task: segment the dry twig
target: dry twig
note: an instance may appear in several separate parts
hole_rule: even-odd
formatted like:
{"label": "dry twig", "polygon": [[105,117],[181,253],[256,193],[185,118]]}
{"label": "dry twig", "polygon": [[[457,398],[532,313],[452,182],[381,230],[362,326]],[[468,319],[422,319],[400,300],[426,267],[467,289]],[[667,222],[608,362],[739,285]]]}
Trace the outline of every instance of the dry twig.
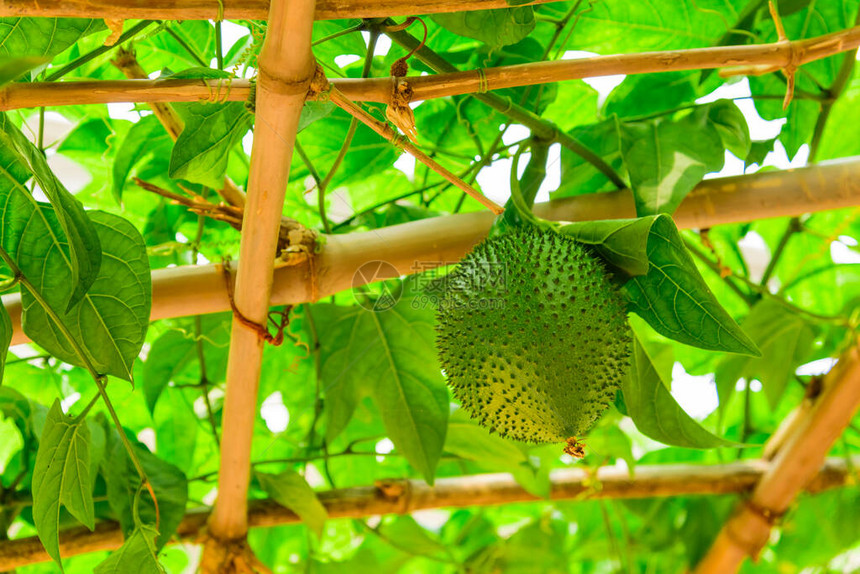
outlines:
{"label": "dry twig", "polygon": [[[390,126],[374,118],[362,108],[347,98],[335,87],[331,86],[323,76],[321,81],[328,85],[328,97],[339,107],[369,127],[378,134],[396,146],[407,152],[429,168],[460,189],[497,215],[503,212],[503,208],[467,184],[422,151],[412,142],[396,133]],[[322,74],[318,67],[318,75]]]}
{"label": "dry twig", "polygon": [[[178,139],[184,127],[183,121],[169,103],[153,102],[149,104],[153,112],[174,142]],[[133,51],[120,47],[117,51],[117,55],[112,62],[127,78],[139,80],[148,78],[146,72],[139,64]],[[218,190],[218,194],[231,206],[243,207],[245,203],[245,194],[229,177],[225,177],[223,189]]]}

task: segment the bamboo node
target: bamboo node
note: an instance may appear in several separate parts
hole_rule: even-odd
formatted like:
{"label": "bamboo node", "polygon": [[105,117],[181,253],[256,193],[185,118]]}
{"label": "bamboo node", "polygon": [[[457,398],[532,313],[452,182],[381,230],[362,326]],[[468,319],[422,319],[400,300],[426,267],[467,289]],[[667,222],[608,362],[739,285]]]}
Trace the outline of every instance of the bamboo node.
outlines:
{"label": "bamboo node", "polygon": [[482,68],[477,68],[476,72],[478,76],[478,93],[481,94],[487,93],[489,90],[489,82],[487,78],[485,70]]}
{"label": "bamboo node", "polygon": [[411,504],[412,486],[411,481],[402,479],[384,479],[375,481],[375,485],[384,499],[390,502],[400,502],[400,509],[394,512],[401,514],[405,514],[409,512]]}
{"label": "bamboo node", "polygon": [[783,109],[786,110],[793,97],[795,85],[796,73],[797,68],[801,62],[800,53],[796,48],[794,43],[789,40],[787,36],[780,16],[773,0],[769,0],[768,4],[770,13],[775,25],[778,37],[778,43],[787,45],[788,51],[788,63],[782,68],[783,72],[787,79],[787,84],[786,93],[783,102]]}
{"label": "bamboo node", "polygon": [[325,74],[320,64],[316,62],[316,67],[308,89],[307,100],[327,101],[329,100],[332,87]]}
{"label": "bamboo node", "polygon": [[751,499],[745,499],[742,504],[749,510],[764,520],[768,525],[772,527],[778,523],[785,515],[786,511],[777,511],[770,509],[758,504]]}
{"label": "bamboo node", "polygon": [[397,78],[396,82],[393,88],[391,98],[391,103],[386,107],[385,112],[386,118],[398,128],[414,143],[418,144],[416,122],[413,110],[409,105],[413,94],[412,88],[405,79]]}

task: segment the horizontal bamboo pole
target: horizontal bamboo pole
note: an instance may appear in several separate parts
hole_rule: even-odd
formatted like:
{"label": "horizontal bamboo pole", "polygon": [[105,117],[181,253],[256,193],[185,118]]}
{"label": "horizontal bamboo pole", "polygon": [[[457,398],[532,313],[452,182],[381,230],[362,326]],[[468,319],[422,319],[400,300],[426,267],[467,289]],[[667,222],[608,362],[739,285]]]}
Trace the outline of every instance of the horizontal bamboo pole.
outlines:
{"label": "horizontal bamboo pole", "polygon": [[[601,56],[575,60],[549,61],[405,78],[413,92],[411,100],[416,101],[561,81],[621,74],[634,74],[703,69],[729,68],[778,69],[782,67],[800,65],[860,47],[860,26],[813,38],[789,42],[784,41],[767,44],[710,47],[706,48]],[[147,80],[21,83],[11,84],[0,91],[0,111],[29,107],[128,102],[146,103],[207,100],[238,101],[248,99],[249,85],[247,80],[220,81],[216,80]],[[389,78],[363,78],[331,79],[332,84],[351,101],[390,102],[395,80]]]}
{"label": "horizontal bamboo pole", "polygon": [[[601,467],[594,474],[577,467],[552,472],[550,500],[633,499],[690,495],[712,495],[748,492],[769,468],[769,464],[758,459],[719,465],[667,465],[637,466],[633,476],[620,467]],[[418,480],[402,480],[384,481],[374,486],[357,487],[320,492],[319,497],[331,518],[357,518],[386,514],[405,514],[425,509],[497,505],[542,500],[525,491],[509,474],[487,474],[437,479],[433,488]],[[60,552],[65,557],[114,549],[122,545],[122,535],[116,522],[99,523],[93,533],[83,527],[63,531],[60,536]],[[50,560],[36,536],[17,540],[0,542],[0,571]],[[852,469],[860,463],[858,456],[849,468],[844,459],[828,459],[805,489],[811,494],[849,484],[853,478]],[[256,501],[250,504],[248,522],[251,527],[268,527],[301,522],[294,513],[269,501]],[[178,528],[176,539],[183,541],[197,541],[210,515],[205,509],[188,513]]]}
{"label": "horizontal bamboo pole", "polygon": [[[126,19],[183,20],[208,20],[221,18],[231,20],[264,20],[268,18],[269,4],[268,0],[223,0],[223,13],[216,0],[4,0],[0,0],[0,16]],[[405,2],[398,0],[320,0],[317,4],[315,20],[362,18],[375,18],[488,9],[508,8],[507,0],[412,0]],[[532,0],[528,5],[548,3],[558,0]]]}
{"label": "horizontal bamboo pole", "polygon": [[749,499],[739,505],[722,529],[706,555],[696,567],[694,574],[730,574],[738,571],[746,557],[756,558],[767,543],[775,523],[787,510],[794,499],[816,475],[828,452],[850,422],[860,406],[860,349],[852,346],[823,380],[823,390],[799,425],[794,418],[788,418],[785,424],[794,430],[779,450],[758,482]]}
{"label": "horizontal bamboo pole", "polygon": [[[381,260],[391,263],[400,275],[407,275],[436,266],[456,262],[476,243],[484,238],[495,218],[489,211],[483,211],[432,218],[365,232],[328,236],[323,251],[316,258],[313,277],[307,264],[276,269],[271,300],[273,305],[302,303],[325,297],[352,287],[356,271],[367,262]],[[860,157],[803,168],[705,180],[684,200],[673,217],[680,228],[706,228],[722,224],[796,215],[860,205]],[[168,268],[152,271],[153,289],[152,320],[218,312],[230,310],[221,266],[216,264]],[[536,213],[542,217],[562,221],[577,221],[635,217],[635,207],[629,190],[584,195],[536,205]],[[2,300],[13,322],[13,345],[28,342],[21,329],[21,304],[19,295],[6,295]]]}

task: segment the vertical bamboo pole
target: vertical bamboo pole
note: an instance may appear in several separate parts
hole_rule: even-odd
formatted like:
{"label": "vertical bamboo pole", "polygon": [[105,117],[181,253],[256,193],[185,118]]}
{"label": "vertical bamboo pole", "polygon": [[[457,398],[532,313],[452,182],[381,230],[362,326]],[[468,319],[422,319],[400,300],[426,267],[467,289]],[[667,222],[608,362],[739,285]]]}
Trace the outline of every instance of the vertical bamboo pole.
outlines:
{"label": "vertical bamboo pole", "polygon": [[[299,117],[315,69],[310,44],[316,0],[273,0],[270,7],[268,32],[258,61],[255,134],[252,150],[247,200],[244,216],[235,294],[236,307],[245,317],[262,325],[266,324],[279,228]],[[209,534],[218,541],[242,540],[247,532],[247,494],[249,481],[251,445],[257,406],[258,383],[264,343],[258,332],[234,318],[228,359],[226,393],[224,406],[218,496],[209,524]]]}
{"label": "vertical bamboo pole", "polygon": [[749,500],[741,504],[724,526],[706,555],[694,570],[695,574],[728,574],[737,572],[747,555],[755,558],[768,541],[773,523],[783,514],[800,491],[811,481],[822,465],[828,451],[850,422],[860,403],[860,354],[857,347],[851,347],[824,380],[824,388],[803,422],[787,421],[794,429],[776,454],[768,470],[762,477]]}

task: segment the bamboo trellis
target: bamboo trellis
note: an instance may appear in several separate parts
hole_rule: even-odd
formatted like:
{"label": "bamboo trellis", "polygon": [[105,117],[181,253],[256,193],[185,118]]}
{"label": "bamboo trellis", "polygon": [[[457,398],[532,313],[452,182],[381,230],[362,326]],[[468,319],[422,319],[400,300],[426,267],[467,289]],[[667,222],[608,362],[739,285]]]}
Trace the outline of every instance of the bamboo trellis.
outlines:
{"label": "bamboo trellis", "polygon": [[[780,41],[768,44],[728,46],[601,56],[572,60],[549,61],[422,76],[370,78],[364,79],[351,78],[331,80],[332,85],[353,101],[391,103],[394,85],[400,82],[407,82],[412,91],[411,102],[530,85],[622,74],[626,75],[702,69],[720,69],[730,74],[779,69],[803,64],[857,48],[860,44],[860,26],[804,40]],[[249,97],[250,83],[246,80],[219,81],[215,80],[172,79],[138,80],[118,81],[37,82],[11,85],[0,91],[0,110],[39,106],[78,105],[82,103],[151,103],[208,100],[243,101]],[[326,97],[317,92],[311,98]]]}
{"label": "bamboo trellis", "polygon": [[[375,230],[328,237],[325,248],[312,267],[307,263],[275,269],[271,305],[299,304],[325,297],[352,287],[356,270],[368,260],[384,259],[397,269],[398,276],[415,274],[415,263],[420,261],[422,270],[458,261],[471,247],[485,236],[493,220],[492,213],[485,211],[431,218]],[[673,218],[680,229],[703,229],[717,225],[777,217],[785,217],[860,205],[860,158],[850,158],[803,168],[705,180],[683,201]],[[152,320],[228,311],[230,304],[220,263],[159,269],[152,272],[153,291]],[[577,221],[635,217],[635,207],[629,190],[579,196],[535,205],[536,213],[542,217],[560,221]],[[7,295],[2,298],[13,324],[13,345],[28,342],[21,328],[21,301],[19,295]]]}
{"label": "bamboo trellis", "polygon": [[[242,19],[261,20],[269,19],[270,2],[266,0],[185,0],[178,2],[171,0],[127,0],[1,0],[0,5],[0,17],[15,16],[133,19],[184,20],[198,20],[219,19],[238,20]],[[314,20],[386,17],[417,14],[426,14],[509,7],[507,0],[413,0],[406,2],[395,0],[320,0],[316,5]],[[518,5],[532,5],[548,3],[556,0],[532,0]]]}
{"label": "bamboo trellis", "polygon": [[[0,16],[192,19],[227,18],[269,19],[269,32],[260,57],[256,107],[258,128],[254,144],[235,300],[246,320],[234,319],[228,374],[218,500],[213,512],[188,515],[178,536],[195,540],[204,524],[209,524],[203,570],[213,572],[232,559],[230,547],[245,536],[249,525],[261,526],[296,521],[295,515],[266,503],[254,503],[249,513],[247,495],[251,441],[262,340],[248,321],[262,322],[270,304],[306,302],[350,287],[356,267],[371,257],[391,261],[399,272],[410,273],[415,261],[453,262],[486,233],[492,218],[486,213],[442,217],[344,237],[331,237],[321,256],[273,272],[273,263],[298,116],[313,72],[310,33],[313,19],[390,16],[508,6],[503,0],[417,0],[406,4],[392,0],[305,0],[214,3],[208,0],[125,2],[76,0],[0,2]],[[773,518],[782,513],[798,491],[835,487],[852,479],[849,468],[835,460],[820,466],[828,449],[860,404],[860,368],[854,347],[827,379],[824,392],[800,419],[773,460],[705,468],[639,467],[632,478],[609,468],[595,474],[603,489],[590,491],[595,477],[577,469],[555,475],[553,498],[630,497],[753,490],[753,499],[732,518],[699,568],[699,573],[735,571],[746,555],[755,555],[766,541]],[[729,73],[752,73],[761,69],[792,69],[798,65],[860,46],[860,27],[816,38],[793,42],[600,57],[577,61],[543,63],[407,78],[417,100],[586,77],[674,70],[730,68]],[[682,205],[675,218],[680,227],[709,227],[716,224],[860,205],[860,159],[798,170],[704,182]],[[415,481],[395,481],[386,485],[322,494],[332,516],[348,517],[447,506],[500,503],[534,499],[507,477],[442,479],[434,489]],[[130,80],[123,82],[86,82],[8,87],[0,93],[0,108],[125,101],[154,103],[206,99],[221,87],[197,81]],[[218,265],[154,272],[153,319],[230,309]],[[566,221],[633,216],[630,195],[624,191],[555,202],[539,209],[541,214]],[[105,522],[93,533],[74,531],[63,534],[64,555],[118,547],[122,538],[117,526]],[[353,100],[390,102],[394,79],[333,81],[338,89]],[[34,540],[0,542],[0,568],[10,568],[48,558]],[[20,302],[11,296],[3,300],[15,322],[14,344],[26,341],[20,331]],[[224,98],[246,99],[249,86],[237,79]]]}
{"label": "bamboo trellis", "polygon": [[[400,480],[384,482],[373,485],[318,492],[330,518],[360,518],[388,514],[405,514],[428,509],[498,505],[525,502],[656,498],[687,495],[743,494],[751,491],[772,465],[765,460],[749,460],[717,465],[668,464],[636,466],[632,475],[627,469],[615,466],[586,470],[579,468],[560,469],[552,472],[549,498],[543,499],[529,493],[507,473],[484,474],[438,479],[432,488],[420,480]],[[100,523],[93,533],[84,527],[64,531],[60,537],[61,554],[65,557],[116,549],[123,544],[122,532],[117,522]],[[806,486],[805,492],[813,494],[851,484],[856,478],[853,469],[860,465],[860,456],[851,459],[833,458],[826,460]],[[0,571],[51,560],[36,536],[0,542]],[[299,516],[287,509],[265,500],[255,500],[249,504],[248,521],[249,527],[267,527],[300,523]],[[198,541],[211,514],[204,508],[188,512],[178,528],[174,543]]]}

